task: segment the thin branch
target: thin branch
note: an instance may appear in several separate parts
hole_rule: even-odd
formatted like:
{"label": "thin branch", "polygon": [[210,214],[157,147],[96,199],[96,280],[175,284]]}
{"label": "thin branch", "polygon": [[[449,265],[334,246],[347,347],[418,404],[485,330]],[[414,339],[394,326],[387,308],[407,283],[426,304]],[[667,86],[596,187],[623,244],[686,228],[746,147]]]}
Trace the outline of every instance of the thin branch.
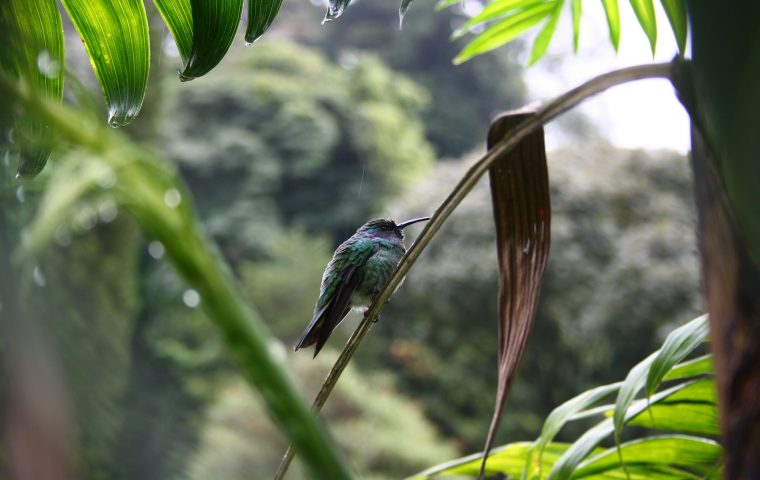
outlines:
{"label": "thin branch", "polygon": [[[496,159],[508,153],[522,140],[533,131],[586,100],[612,87],[637,80],[655,78],[673,79],[676,64],[670,62],[633,66],[605,73],[590,80],[558,97],[539,110],[489,151],[469,169],[454,189],[437,209],[415,242],[402,258],[385,287],[375,298],[366,312],[362,321],[348,341],[335,364],[329,373],[314,401],[312,408],[313,412],[319,412],[329,396],[338,379],[366,334],[404,277],[453,211],[472,189]],[[289,446],[273,479],[282,480],[292,460],[293,452]]]}

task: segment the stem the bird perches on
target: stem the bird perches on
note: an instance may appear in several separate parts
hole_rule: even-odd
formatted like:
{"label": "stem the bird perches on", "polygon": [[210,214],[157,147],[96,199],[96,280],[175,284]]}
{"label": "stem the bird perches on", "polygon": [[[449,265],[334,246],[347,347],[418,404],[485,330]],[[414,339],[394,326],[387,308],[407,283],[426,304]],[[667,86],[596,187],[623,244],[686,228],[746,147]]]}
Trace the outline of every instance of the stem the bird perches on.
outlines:
{"label": "stem the bird perches on", "polygon": [[[534,130],[581,103],[587,99],[612,87],[633,81],[651,78],[663,78],[673,80],[678,62],[684,62],[678,59],[671,62],[640,65],[615,70],[598,76],[556,98],[537,111],[533,117],[529,118],[490,150],[469,169],[450,194],[440,205],[427,223],[417,239],[402,258],[383,290],[374,298],[362,321],[348,341],[335,364],[329,373],[314,401],[312,409],[315,413],[319,412],[329,396],[338,379],[362,340],[401,281],[446,220],[497,158],[509,153],[518,143]],[[293,458],[293,450],[289,446],[273,479],[282,480]]]}

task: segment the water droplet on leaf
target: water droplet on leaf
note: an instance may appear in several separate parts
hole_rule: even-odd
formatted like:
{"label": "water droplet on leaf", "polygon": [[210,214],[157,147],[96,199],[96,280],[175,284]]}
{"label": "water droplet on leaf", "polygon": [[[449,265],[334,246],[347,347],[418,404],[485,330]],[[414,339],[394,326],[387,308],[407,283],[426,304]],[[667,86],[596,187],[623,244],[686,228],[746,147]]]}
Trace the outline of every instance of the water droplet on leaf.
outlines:
{"label": "water droplet on leaf", "polygon": [[101,221],[105,223],[108,223],[114,220],[118,215],[118,208],[115,202],[111,199],[107,199],[98,205],[98,215]]}
{"label": "water droplet on leaf", "polygon": [[42,50],[37,57],[37,68],[45,77],[50,78],[55,78],[59,75],[60,71],[60,65],[58,61],[52,58],[47,50]]}
{"label": "water droplet on leaf", "polygon": [[191,308],[196,308],[200,303],[200,295],[196,290],[192,289],[188,289],[183,293],[182,298],[183,303],[187,306]]}
{"label": "water droplet on leaf", "polygon": [[35,266],[32,273],[32,277],[36,285],[40,287],[44,287],[46,284],[46,279],[42,272],[42,271],[39,265]]}
{"label": "water droplet on leaf", "polygon": [[148,252],[151,257],[155,259],[159,259],[162,258],[165,252],[165,247],[161,242],[154,240],[149,243],[148,248]]}
{"label": "water droplet on leaf", "polygon": [[108,167],[103,167],[96,177],[96,182],[99,187],[103,189],[107,189],[111,188],[115,185],[116,181],[116,176],[112,168]]}
{"label": "water droplet on leaf", "polygon": [[96,225],[97,221],[97,213],[94,208],[89,205],[84,205],[78,210],[76,214],[75,221],[76,227],[82,231],[90,230]]}
{"label": "water droplet on leaf", "polygon": [[165,192],[163,200],[166,206],[170,208],[174,208],[178,207],[181,201],[181,195],[179,191],[175,188],[171,188]]}
{"label": "water droplet on leaf", "polygon": [[16,198],[19,203],[23,203],[25,200],[25,193],[23,187],[24,186],[19,186],[16,190]]}

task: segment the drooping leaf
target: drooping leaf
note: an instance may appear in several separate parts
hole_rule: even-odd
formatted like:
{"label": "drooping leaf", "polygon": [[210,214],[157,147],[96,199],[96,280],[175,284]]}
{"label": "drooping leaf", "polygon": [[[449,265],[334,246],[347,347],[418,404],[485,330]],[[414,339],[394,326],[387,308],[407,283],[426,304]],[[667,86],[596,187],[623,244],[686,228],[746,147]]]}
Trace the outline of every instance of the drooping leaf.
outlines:
{"label": "drooping leaf", "polygon": [[404,17],[413,0],[402,0],[399,9],[399,26],[400,30],[402,28],[403,20]]}
{"label": "drooping leaf", "polygon": [[181,81],[188,81],[206,74],[219,63],[229,49],[241,19],[243,0],[191,0],[192,12],[192,46],[183,70],[179,74]]}
{"label": "drooping leaf", "polygon": [[[625,462],[630,465],[637,465],[658,466],[684,469],[684,478],[689,477],[687,472],[698,474],[701,478],[714,470],[721,457],[722,449],[718,443],[710,439],[681,435],[664,435],[639,439],[623,444],[620,451]],[[572,478],[584,478],[602,474],[621,467],[617,453],[613,447],[599,454],[595,455],[582,463],[574,473]]]}
{"label": "drooping leaf", "polygon": [[534,42],[529,62],[529,66],[533,64],[544,55],[554,34],[560,14],[564,5],[564,0],[558,0],[554,9],[549,16],[549,17],[544,26],[537,36]]}
{"label": "drooping leaf", "polygon": [[672,367],[682,360],[706,339],[709,331],[708,315],[703,315],[680,327],[672,332],[667,338],[650,367],[646,381],[645,391],[647,396],[651,396],[659,386],[662,380]]}
{"label": "drooping leaf", "polygon": [[134,119],[141,108],[147,86],[150,57],[147,17],[142,0],[61,0],[85,45],[96,75],[105,96],[108,112],[108,123],[114,127],[126,125]]}
{"label": "drooping leaf", "polygon": [[488,27],[485,31],[472,40],[454,59],[454,64],[460,64],[469,59],[477,55],[483,54],[507,43],[538,23],[548,15],[554,7],[553,3],[541,3],[531,8],[528,8],[503,20],[501,20]]}
{"label": "drooping leaf", "polygon": [[579,43],[580,21],[582,13],[582,0],[571,0],[572,25],[573,27],[573,46],[574,52],[578,53]]}
{"label": "drooping leaf", "polygon": [[683,0],[660,0],[666,13],[677,43],[679,51],[682,56],[686,54],[686,45],[688,26],[688,20],[685,5]]}
{"label": "drooping leaf", "polygon": [[249,0],[248,5],[248,23],[245,36],[245,41],[249,44],[254,42],[263,35],[265,31],[269,28],[278,13],[283,0]]}
{"label": "drooping leaf", "polygon": [[656,49],[657,33],[657,28],[654,8],[652,0],[630,0],[631,5],[639,22],[649,41],[653,57]]}
{"label": "drooping leaf", "polygon": [[636,395],[644,386],[650,367],[656,356],[659,351],[650,355],[631,369],[626,377],[620,389],[613,414],[615,430],[615,437],[616,443],[620,444],[620,436],[626,417],[629,408],[633,402]]}
{"label": "drooping leaf", "polygon": [[348,7],[352,0],[329,0],[328,7],[324,18],[323,23],[334,20],[341,16],[346,8]]}
{"label": "drooping leaf", "polygon": [[[64,48],[62,22],[55,0],[6,0],[0,3],[0,70],[14,78],[22,78],[40,95],[59,102],[62,97],[63,82]],[[19,151],[20,159],[17,172],[20,177],[32,177],[42,170],[50,154],[50,149],[38,141],[48,137],[45,123],[35,119],[23,112],[17,112],[13,109],[8,116],[9,125],[2,125],[0,148],[0,154],[6,148],[2,145],[10,134],[4,130],[11,127],[14,131],[13,136],[20,147]],[[3,109],[10,108],[10,99],[3,99]]]}
{"label": "drooping leaf", "polygon": [[466,22],[452,33],[452,38],[456,39],[461,37],[475,27],[479,26],[491,21],[510,21],[510,17],[529,9],[529,11],[544,5],[550,10],[549,6],[553,5],[553,0],[494,0],[486,5],[479,13]]}
{"label": "drooping leaf", "polygon": [[[603,440],[615,432],[614,420],[607,418],[587,431],[577,440],[568,449],[554,465],[547,480],[569,480],[580,463],[586,459],[599,444]],[[659,392],[649,399],[639,400],[633,402],[628,409],[624,421],[635,417],[643,412],[651,405],[657,404],[672,395],[689,386],[695,382],[685,382]]]}
{"label": "drooping leaf", "polygon": [[[489,172],[493,211],[496,229],[499,272],[498,384],[494,411],[485,444],[481,476],[504,409],[506,397],[511,387],[533,323],[550,246],[550,204],[547,168],[543,129],[538,129],[525,138],[513,151],[495,161]],[[493,122],[488,135],[488,144],[491,149],[512,130],[532,114],[506,114]]]}
{"label": "drooping leaf", "polygon": [[177,46],[183,65],[186,64],[192,50],[193,40],[193,22],[191,0],[155,0],[153,1],[167,26]]}
{"label": "drooping leaf", "polygon": [[616,51],[619,49],[620,31],[620,18],[618,0],[601,0],[605,11],[611,41]]}

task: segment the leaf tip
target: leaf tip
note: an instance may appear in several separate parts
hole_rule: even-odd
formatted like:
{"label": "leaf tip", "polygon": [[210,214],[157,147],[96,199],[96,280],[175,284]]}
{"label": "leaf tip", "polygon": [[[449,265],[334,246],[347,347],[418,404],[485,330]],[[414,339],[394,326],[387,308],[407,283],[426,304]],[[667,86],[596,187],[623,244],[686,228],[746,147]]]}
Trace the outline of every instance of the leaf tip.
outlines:
{"label": "leaf tip", "polygon": [[137,115],[139,111],[139,107],[134,109],[129,109],[125,111],[113,107],[109,109],[108,117],[107,121],[108,125],[114,128],[117,128],[128,125]]}
{"label": "leaf tip", "polygon": [[197,77],[188,74],[186,69],[183,71],[178,69],[177,72],[180,81],[183,82],[187,82],[192,80]]}

